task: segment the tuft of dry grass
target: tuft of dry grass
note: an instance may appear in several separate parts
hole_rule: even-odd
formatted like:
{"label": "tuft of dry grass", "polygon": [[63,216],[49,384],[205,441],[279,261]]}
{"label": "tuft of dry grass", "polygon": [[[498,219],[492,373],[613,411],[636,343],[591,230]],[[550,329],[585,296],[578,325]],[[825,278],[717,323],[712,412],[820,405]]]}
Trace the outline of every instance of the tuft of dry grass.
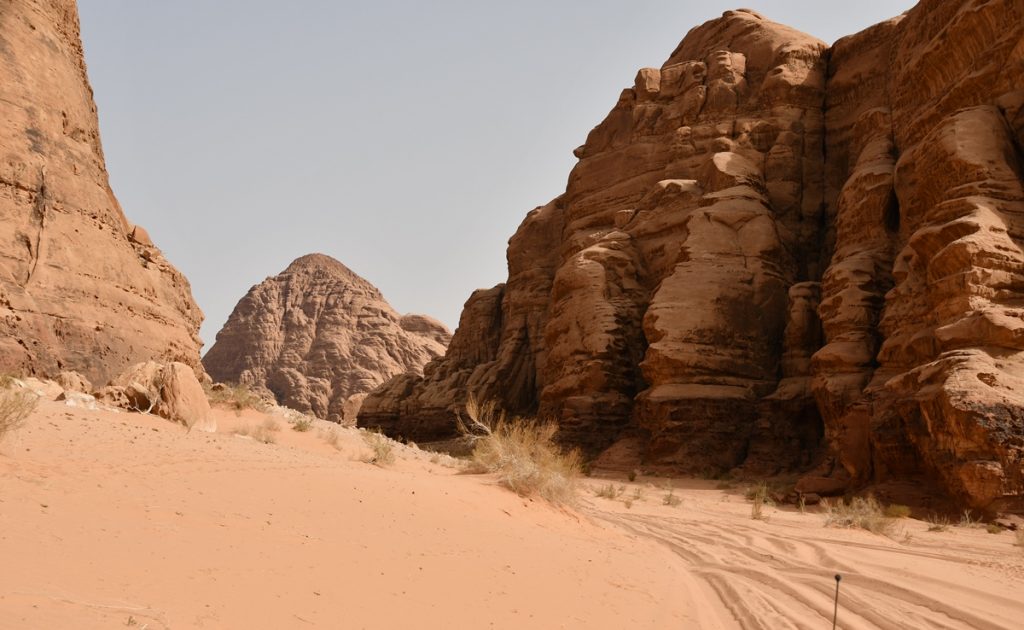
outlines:
{"label": "tuft of dry grass", "polygon": [[940,532],[947,531],[950,526],[950,522],[948,518],[944,516],[939,516],[934,514],[925,519],[928,524],[927,532]]}
{"label": "tuft of dry grass", "polygon": [[313,419],[307,416],[303,416],[296,419],[292,425],[292,429],[297,432],[306,432],[310,430],[313,425]]}
{"label": "tuft of dry grass", "polygon": [[371,431],[367,431],[363,433],[363,438],[367,445],[371,450],[371,455],[361,460],[366,463],[370,463],[381,467],[389,465],[395,462],[394,442],[379,432]]}
{"label": "tuft of dry grass", "polygon": [[617,499],[625,490],[625,486],[623,485],[617,487],[612,483],[608,483],[607,485],[601,486],[595,491],[596,496],[613,500]]}
{"label": "tuft of dry grass", "polygon": [[961,519],[958,526],[963,527],[976,527],[981,526],[982,519],[979,517],[975,518],[971,510],[966,508],[962,513]]}
{"label": "tuft of dry grass", "polygon": [[564,452],[554,441],[558,430],[555,424],[517,418],[507,418],[504,412],[499,412],[495,403],[480,404],[471,397],[466,406],[467,420],[459,416],[458,423],[462,433],[473,440],[472,471],[495,473],[500,484],[523,496],[538,495],[554,503],[571,502],[575,499],[578,481],[582,468],[582,459],[577,451]]}
{"label": "tuft of dry grass", "polygon": [[826,519],[825,526],[830,527],[863,529],[877,534],[888,535],[893,533],[895,526],[895,520],[887,516],[878,501],[871,495],[864,498],[858,497],[852,498],[848,504],[841,501],[831,502],[823,499],[822,504],[826,512]]}
{"label": "tuft of dry grass", "polygon": [[678,507],[682,503],[682,499],[674,494],[674,490],[670,489],[663,499],[663,504],[672,507]]}
{"label": "tuft of dry grass", "polygon": [[232,431],[236,435],[247,436],[258,442],[265,444],[272,444],[276,443],[275,432],[280,430],[280,426],[271,418],[267,418],[261,425],[254,427],[248,424],[237,427]]}
{"label": "tuft of dry grass", "polygon": [[751,509],[751,519],[756,520],[766,520],[767,516],[764,512],[764,505],[774,505],[774,502],[770,496],[768,486],[765,482],[761,482],[756,485],[748,488],[745,497],[752,502]]}
{"label": "tuft of dry grass", "polygon": [[268,407],[264,400],[250,389],[249,385],[241,384],[230,385],[220,384],[214,386],[203,384],[209,402],[213,405],[221,405],[235,410],[237,415],[246,409],[253,409],[260,412],[266,412]]}
{"label": "tuft of dry grass", "polygon": [[9,433],[22,427],[27,419],[38,405],[39,398],[34,393],[27,391],[13,391],[5,390],[0,392],[0,441]]}

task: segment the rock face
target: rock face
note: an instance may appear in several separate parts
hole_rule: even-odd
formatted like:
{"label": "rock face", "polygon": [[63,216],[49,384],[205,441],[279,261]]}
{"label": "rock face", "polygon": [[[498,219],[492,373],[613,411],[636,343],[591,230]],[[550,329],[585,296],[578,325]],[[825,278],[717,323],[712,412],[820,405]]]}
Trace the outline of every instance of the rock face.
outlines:
{"label": "rock face", "polygon": [[203,362],[210,375],[218,381],[249,384],[271,390],[281,405],[336,422],[353,421],[363,396],[392,376],[408,373],[419,374],[425,363],[443,354],[452,336],[442,323],[422,315],[398,315],[374,286],[337,261],[325,255],[313,254],[295,260],[284,272],[253,287],[237,305]]}
{"label": "rock face", "polygon": [[192,298],[187,280],[165,260],[143,229],[128,222],[110,188],[99,137],[97,117],[83,59],[76,6],[73,0],[4,0],[0,6],[0,147],[0,370],[55,376],[63,370],[76,370],[96,383],[105,383],[130,365],[147,359],[176,360],[200,369],[198,329],[203,315]]}
{"label": "rock face", "polygon": [[739,466],[760,474],[815,467],[804,481],[805,490],[837,492],[893,478],[925,480],[972,507],[1024,509],[1024,252],[1024,196],[1021,183],[1024,124],[1024,5],[1014,0],[925,0],[907,14],[837,42],[833,47],[743,9],[693,29],[660,69],[643,69],[581,148],[564,195],[530,213],[508,245],[508,282],[470,297],[446,357],[427,365],[422,376],[399,376],[368,396],[359,423],[383,426],[388,433],[422,441],[452,436],[454,414],[469,395],[500,401],[509,411],[557,419],[564,439],[595,456],[616,443],[614,460],[628,452],[649,468],[720,471]]}

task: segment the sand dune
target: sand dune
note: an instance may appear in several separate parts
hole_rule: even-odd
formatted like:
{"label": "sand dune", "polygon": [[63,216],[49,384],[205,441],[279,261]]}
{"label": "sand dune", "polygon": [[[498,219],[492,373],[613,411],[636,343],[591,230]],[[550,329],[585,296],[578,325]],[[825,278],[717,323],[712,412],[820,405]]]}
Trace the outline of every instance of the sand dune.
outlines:
{"label": "sand dune", "polygon": [[190,433],[155,416],[84,410],[45,402],[21,430],[0,444],[0,628],[652,628],[822,628],[830,625],[835,571],[845,575],[838,623],[841,628],[1015,628],[1024,613],[1024,552],[1009,533],[993,535],[975,527],[928,533],[925,523],[907,520],[895,540],[866,532],[823,528],[822,515],[768,508],[768,522],[750,520],[750,506],[737,491],[717,490],[710,481],[672,481],[681,506],[663,505],[665,479],[626,484],[625,498],[642,493],[630,506],[591,493],[603,480],[587,480],[578,508],[562,509],[517,497],[483,476],[464,475],[426,452],[400,446],[396,463],[384,468],[360,461],[369,453],[358,431],[341,431],[337,448],[323,440],[324,422],[301,434],[281,420],[272,445],[232,433],[237,427],[261,425],[262,414],[218,411],[218,434]]}

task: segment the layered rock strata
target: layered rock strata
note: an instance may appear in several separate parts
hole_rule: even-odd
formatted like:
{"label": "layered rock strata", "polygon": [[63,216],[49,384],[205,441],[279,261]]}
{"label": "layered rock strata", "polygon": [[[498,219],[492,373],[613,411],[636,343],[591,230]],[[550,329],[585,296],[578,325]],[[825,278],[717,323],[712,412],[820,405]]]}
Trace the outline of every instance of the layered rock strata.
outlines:
{"label": "layered rock strata", "polygon": [[556,419],[564,439],[594,455],[624,439],[644,466],[721,472],[741,465],[761,474],[817,466],[802,484],[806,491],[839,492],[892,478],[927,480],[969,506],[997,509],[1024,508],[1024,401],[1021,397],[1024,326],[1021,232],[1024,108],[1024,5],[1014,0],[925,0],[908,13],[829,46],[747,10],[732,11],[691,31],[660,69],[643,69],[580,149],[565,194],[530,213],[508,245],[508,282],[470,297],[446,357],[427,365],[422,376],[400,376],[369,395],[359,421],[419,442],[452,436],[454,415],[469,395],[496,400],[512,412]]}
{"label": "layered rock strata", "polygon": [[313,254],[295,260],[284,272],[255,286],[239,301],[203,362],[211,377],[220,381],[245,384],[270,390],[281,405],[334,422],[353,422],[363,396],[394,375],[419,374],[427,362],[442,355],[452,336],[442,323],[423,315],[398,315],[374,286],[337,261],[325,255]]}
{"label": "layered rock strata", "polygon": [[151,359],[180,361],[200,371],[198,331],[203,315],[193,300],[187,280],[164,258],[143,229],[128,222],[110,188],[98,131],[97,114],[83,58],[76,4],[73,0],[4,0],[0,5],[0,371],[55,376],[64,370],[76,370],[94,382],[105,383],[131,364]]}

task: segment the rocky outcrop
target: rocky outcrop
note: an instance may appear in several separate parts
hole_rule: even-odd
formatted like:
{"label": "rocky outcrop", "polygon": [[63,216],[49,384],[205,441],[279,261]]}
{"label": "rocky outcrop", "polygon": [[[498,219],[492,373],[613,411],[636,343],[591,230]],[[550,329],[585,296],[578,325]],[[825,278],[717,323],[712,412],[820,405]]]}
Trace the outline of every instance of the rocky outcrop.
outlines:
{"label": "rocky outcrop", "polygon": [[427,362],[443,354],[451,336],[442,323],[422,315],[398,315],[374,286],[328,255],[312,254],[295,260],[284,272],[253,287],[239,302],[202,363],[215,380],[268,388],[281,405],[334,422],[353,422],[363,396],[394,375],[419,374]]}
{"label": "rocky outcrop", "polygon": [[110,384],[96,393],[96,397],[105,404],[133,411],[152,413],[192,429],[208,432],[215,432],[217,427],[205,392],[192,367],[179,362],[163,364],[150,361],[129,367]]}
{"label": "rocky outcrop", "polygon": [[165,260],[143,229],[128,222],[110,188],[99,136],[97,117],[83,59],[76,6],[73,0],[5,0],[0,7],[0,214],[0,371],[56,376],[63,370],[79,371],[93,382],[105,383],[131,364],[150,359],[180,361],[200,370],[198,329],[203,315],[192,298],[187,280]]}
{"label": "rocky outcrop", "polygon": [[925,0],[908,13],[829,46],[747,10],[732,11],[691,31],[660,69],[643,69],[581,148],[564,195],[530,213],[508,245],[509,281],[470,298],[446,357],[425,367],[424,375],[397,377],[367,397],[359,421],[420,442],[452,436],[454,415],[469,395],[497,400],[512,412],[553,418],[562,426],[562,438],[594,455],[619,442],[613,460],[632,452],[648,468],[721,471],[740,466],[759,474],[815,467],[802,484],[807,491],[839,492],[892,478],[924,479],[976,508],[1024,509],[1024,406],[1017,381],[1024,360],[1021,159],[1024,142],[1024,6],[1012,0]]}

